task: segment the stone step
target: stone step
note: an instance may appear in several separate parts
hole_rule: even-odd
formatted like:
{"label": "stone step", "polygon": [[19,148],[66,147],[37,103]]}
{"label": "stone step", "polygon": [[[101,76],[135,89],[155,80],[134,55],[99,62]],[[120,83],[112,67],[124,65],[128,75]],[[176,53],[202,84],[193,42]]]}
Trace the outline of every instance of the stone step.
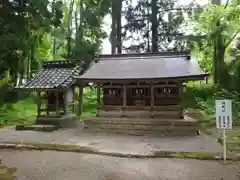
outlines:
{"label": "stone step", "polygon": [[92,117],[87,120],[84,121],[84,124],[128,124],[153,125],[165,125],[184,126],[196,126],[199,124],[195,121],[194,121],[183,119],[157,119],[151,118],[153,119],[148,118],[150,119],[125,118],[110,118],[96,117]]}
{"label": "stone step", "polygon": [[192,129],[196,130],[197,128],[197,126],[183,126],[165,125],[159,125],[147,124],[149,125],[141,124],[84,124],[84,127],[89,128],[93,128],[110,129],[117,129],[134,130],[141,130],[164,131],[172,131],[176,132],[181,131],[191,131]]}
{"label": "stone step", "polygon": [[107,129],[95,128],[92,127],[88,128],[84,128],[84,130],[82,131],[89,132],[105,133],[110,134],[122,134],[129,135],[142,136],[146,135],[153,136],[196,136],[197,134],[197,130],[195,129],[190,130],[192,131],[161,131],[143,130],[134,130],[116,129]]}
{"label": "stone step", "polygon": [[35,124],[38,125],[59,125],[61,124],[61,120],[60,117],[48,117],[40,116],[36,118],[36,120]]}
{"label": "stone step", "polygon": [[51,132],[59,129],[60,128],[59,126],[51,125],[16,125],[16,130],[21,131],[27,130],[28,131],[38,131]]}

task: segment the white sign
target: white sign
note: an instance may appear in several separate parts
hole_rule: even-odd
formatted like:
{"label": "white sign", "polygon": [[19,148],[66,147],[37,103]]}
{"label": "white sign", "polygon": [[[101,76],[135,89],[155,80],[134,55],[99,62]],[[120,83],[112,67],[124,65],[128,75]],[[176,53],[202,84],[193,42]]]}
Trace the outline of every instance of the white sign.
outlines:
{"label": "white sign", "polygon": [[219,129],[232,129],[232,101],[230,100],[216,100],[216,127]]}

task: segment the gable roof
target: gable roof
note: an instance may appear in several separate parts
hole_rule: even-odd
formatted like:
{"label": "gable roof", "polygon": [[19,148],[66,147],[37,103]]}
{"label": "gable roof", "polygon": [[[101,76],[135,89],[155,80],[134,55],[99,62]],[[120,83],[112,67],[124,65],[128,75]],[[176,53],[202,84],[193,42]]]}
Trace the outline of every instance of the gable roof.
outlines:
{"label": "gable roof", "polygon": [[204,79],[209,74],[203,72],[199,69],[198,64],[196,58],[192,57],[189,52],[162,52],[160,53],[146,53],[138,54],[104,55],[100,55],[98,58],[83,75],[76,77],[77,79],[82,80],[113,80],[136,79],[158,79],[179,78],[183,78],[187,77],[191,79]]}
{"label": "gable roof", "polygon": [[76,61],[70,60],[63,60],[59,61],[49,61],[43,62],[43,67],[31,80],[19,87],[19,88],[24,89],[56,89],[67,88],[71,86],[75,81],[75,80],[72,75],[79,75],[81,72],[81,68],[76,63]]}

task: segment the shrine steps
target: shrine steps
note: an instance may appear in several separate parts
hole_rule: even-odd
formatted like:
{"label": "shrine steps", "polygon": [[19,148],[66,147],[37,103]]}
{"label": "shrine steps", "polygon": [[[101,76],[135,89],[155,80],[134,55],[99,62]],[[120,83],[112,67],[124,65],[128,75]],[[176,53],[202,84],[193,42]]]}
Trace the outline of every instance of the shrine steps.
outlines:
{"label": "shrine steps", "polygon": [[168,136],[196,136],[198,131],[198,123],[194,120],[186,116],[184,119],[165,119],[147,118],[141,119],[143,118],[116,118],[96,117],[92,117],[84,121],[84,131],[89,132],[99,132],[119,134],[136,135],[145,135]]}

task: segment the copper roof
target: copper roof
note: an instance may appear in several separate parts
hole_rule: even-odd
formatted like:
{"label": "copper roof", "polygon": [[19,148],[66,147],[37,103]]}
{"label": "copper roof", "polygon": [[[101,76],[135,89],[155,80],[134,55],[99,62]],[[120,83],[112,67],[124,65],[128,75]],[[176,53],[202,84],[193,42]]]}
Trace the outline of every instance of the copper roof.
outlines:
{"label": "copper roof", "polygon": [[19,87],[19,88],[24,89],[57,89],[66,88],[70,86],[74,83],[75,79],[74,80],[73,75],[79,75],[81,71],[81,68],[73,61],[69,61],[63,60],[61,61],[47,61],[43,63],[43,69],[40,70],[31,80]]}
{"label": "copper roof", "polygon": [[77,79],[88,80],[106,80],[134,79],[162,79],[167,78],[192,77],[202,77],[202,79],[209,74],[200,71],[196,58],[190,56],[189,52],[165,52],[163,53],[151,53],[133,54],[111,55],[100,55],[98,58],[83,75],[76,77]]}

